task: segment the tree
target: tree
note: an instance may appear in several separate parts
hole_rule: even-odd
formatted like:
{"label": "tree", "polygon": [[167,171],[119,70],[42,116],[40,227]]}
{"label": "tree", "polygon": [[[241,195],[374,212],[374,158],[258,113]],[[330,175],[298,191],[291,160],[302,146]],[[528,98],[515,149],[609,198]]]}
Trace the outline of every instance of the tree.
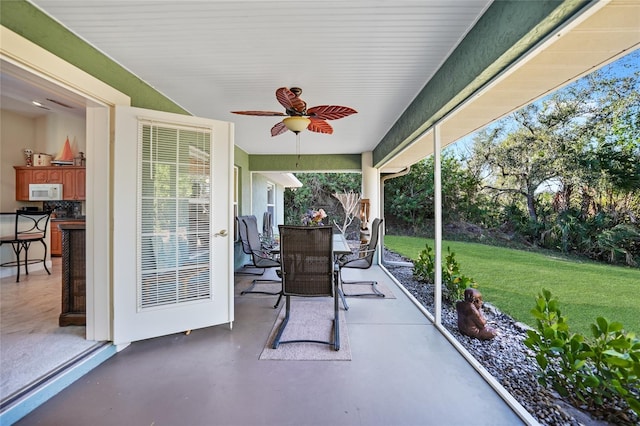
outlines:
{"label": "tree", "polygon": [[[297,173],[296,176],[304,185],[294,190],[290,189],[285,190],[284,196],[285,218],[285,224],[296,225],[301,224],[301,216],[309,209],[324,209],[328,216],[329,224],[337,218],[345,216],[339,201],[331,194],[342,192],[360,192],[361,186],[361,175],[357,173]],[[346,232],[347,238],[359,239],[359,222],[348,225],[353,229]]]}
{"label": "tree", "polygon": [[[468,167],[482,177],[483,189],[498,206],[502,205],[509,218],[520,220],[519,213],[521,207],[528,213],[527,233],[544,245],[558,247],[565,251],[575,250],[593,257],[612,259],[612,254],[624,254],[627,263],[633,263],[633,254],[638,255],[638,220],[640,209],[640,71],[626,77],[609,74],[604,70],[592,74],[534,104],[525,107],[476,135]],[[553,196],[549,197],[543,190],[545,185],[552,187]],[[636,61],[639,55],[635,54],[629,61]]]}
{"label": "tree", "polygon": [[337,221],[334,218],[333,222],[339,229],[344,235],[348,227],[353,221],[359,211],[360,202],[361,198],[359,193],[356,193],[352,191],[346,192],[346,191],[342,193],[334,193],[332,194],[334,198],[338,199],[343,209],[345,216],[342,226],[338,225]]}
{"label": "tree", "polygon": [[428,159],[412,165],[409,173],[405,175],[387,181],[385,185],[385,212],[393,216],[403,228],[410,229],[414,234],[420,232],[426,223],[430,223],[433,219],[434,212],[433,207],[433,166]]}
{"label": "tree", "polygon": [[[559,97],[553,97],[540,104],[530,104],[512,114],[508,119],[502,121],[493,131],[480,133],[473,150],[475,168],[482,168],[488,171],[489,175],[484,181],[483,188],[493,192],[498,198],[505,194],[521,196],[532,223],[538,222],[537,192],[547,182],[555,180],[564,181],[566,169],[570,167],[571,161],[575,162],[571,154],[581,150],[576,141],[571,136],[576,130],[575,120],[581,113],[577,100],[571,102]],[[508,125],[516,127],[510,131],[506,130]],[[571,185],[562,186],[570,191]]]}
{"label": "tree", "polygon": [[[425,225],[432,223],[434,216],[434,157],[429,157],[411,166],[409,174],[387,181],[385,188],[385,212],[392,215],[404,228],[409,229],[414,233],[420,233]],[[483,215],[479,211],[479,179],[468,169],[463,167],[462,162],[450,152],[446,151],[442,154],[441,161],[442,203],[443,219],[447,222],[467,220],[481,221]]]}

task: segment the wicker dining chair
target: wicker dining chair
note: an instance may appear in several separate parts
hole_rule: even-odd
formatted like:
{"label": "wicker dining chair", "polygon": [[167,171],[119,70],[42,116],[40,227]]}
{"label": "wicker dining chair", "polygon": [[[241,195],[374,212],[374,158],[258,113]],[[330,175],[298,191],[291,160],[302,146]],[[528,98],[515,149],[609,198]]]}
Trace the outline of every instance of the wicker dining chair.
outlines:
{"label": "wicker dining chair", "polygon": [[[280,263],[274,255],[269,250],[269,248],[263,246],[258,230],[256,217],[252,215],[237,217],[239,233],[244,253],[250,255],[252,263],[243,266],[246,268],[254,268],[259,272],[237,272],[240,274],[259,275],[263,275],[266,269],[279,267]],[[282,295],[281,291],[274,292],[270,291],[256,290],[256,285],[262,283],[280,283],[282,280],[270,279],[259,279],[255,278],[252,282],[249,288],[241,292],[241,295],[252,293],[256,293],[272,295],[280,295],[274,307],[275,308],[279,305]]]}
{"label": "wicker dining chair", "polygon": [[[280,325],[272,345],[272,349],[277,349],[280,344],[288,343],[309,342],[331,345],[336,351],[340,349],[339,318],[338,301],[339,297],[334,274],[333,233],[331,226],[288,226],[280,225],[280,258],[283,289],[283,294],[286,298],[285,311],[285,317]],[[290,319],[291,297],[334,297],[333,339],[326,341],[316,340],[294,339],[284,341],[280,339]]]}

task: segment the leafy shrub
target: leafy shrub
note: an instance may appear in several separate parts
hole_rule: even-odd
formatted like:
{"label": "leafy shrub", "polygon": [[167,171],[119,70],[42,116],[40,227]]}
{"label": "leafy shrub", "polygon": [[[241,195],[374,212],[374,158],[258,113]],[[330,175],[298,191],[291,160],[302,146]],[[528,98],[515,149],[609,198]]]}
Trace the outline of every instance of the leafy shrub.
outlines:
{"label": "leafy shrub", "polygon": [[460,266],[458,262],[455,258],[455,252],[451,252],[449,247],[447,247],[447,255],[445,259],[445,264],[442,270],[442,280],[447,291],[445,297],[451,302],[463,299],[465,289],[469,287],[477,288],[477,283],[471,278],[464,275],[460,272]]}
{"label": "leafy shrub", "polygon": [[635,225],[623,224],[618,224],[612,228],[602,231],[596,238],[596,244],[601,257],[605,257],[610,263],[614,263],[618,257],[623,257],[626,264],[630,266],[637,266],[632,249],[631,249],[633,242],[640,241],[640,233]]}
{"label": "leafy shrub", "polygon": [[433,251],[427,243],[425,249],[420,252],[418,258],[414,263],[414,268],[413,273],[414,277],[421,281],[429,283],[433,283],[435,274],[435,261]]}
{"label": "leafy shrub", "polygon": [[[449,247],[447,247],[447,255],[445,259],[444,265],[442,265],[442,281],[445,290],[444,295],[445,299],[453,303],[463,298],[464,290],[469,287],[477,288],[477,283],[471,278],[464,275],[460,272],[460,266],[458,262],[455,258],[455,252],[451,252]],[[414,277],[423,282],[431,283],[435,283],[435,260],[433,251],[427,242],[424,250],[420,252],[418,258],[414,263]]]}
{"label": "leafy shrub", "polygon": [[593,339],[587,340],[584,336],[570,332],[567,320],[561,313],[557,299],[552,298],[550,291],[544,290],[538,296],[535,307],[531,312],[536,319],[537,330],[528,330],[525,345],[534,351],[536,361],[540,368],[539,381],[541,385],[555,389],[559,394],[570,399],[577,405],[583,405],[593,411],[605,411],[615,417],[614,421],[626,423],[633,422],[624,412],[616,409],[616,405],[624,401],[637,417],[640,413],[640,403],[638,391],[640,383],[640,340],[632,333],[625,332],[622,324],[618,322],[608,322],[604,317],[598,317],[592,327]]}

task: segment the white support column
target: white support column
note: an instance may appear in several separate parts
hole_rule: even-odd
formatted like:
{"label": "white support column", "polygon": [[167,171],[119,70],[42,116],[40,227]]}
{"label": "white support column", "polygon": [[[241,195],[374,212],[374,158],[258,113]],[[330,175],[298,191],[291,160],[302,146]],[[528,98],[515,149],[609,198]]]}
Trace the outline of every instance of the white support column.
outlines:
{"label": "white support column", "polygon": [[361,159],[362,175],[362,198],[368,198],[370,201],[370,211],[369,226],[371,223],[373,218],[382,217],[382,209],[379,196],[380,192],[380,181],[379,170],[373,167],[373,153],[371,151],[362,153]]}
{"label": "white support column", "polygon": [[441,324],[442,298],[442,202],[441,167],[441,152],[440,125],[434,126],[434,217],[435,225],[434,234],[435,267],[434,312],[435,324]]}

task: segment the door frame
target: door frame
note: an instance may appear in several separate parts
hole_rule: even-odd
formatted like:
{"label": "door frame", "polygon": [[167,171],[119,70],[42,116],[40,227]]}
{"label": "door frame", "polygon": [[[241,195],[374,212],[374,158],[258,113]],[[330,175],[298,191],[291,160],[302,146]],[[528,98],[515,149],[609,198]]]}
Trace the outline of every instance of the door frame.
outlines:
{"label": "door frame", "polygon": [[[86,273],[86,339],[100,341],[112,341],[111,293],[112,283],[112,175],[113,169],[111,128],[114,122],[114,106],[119,105],[130,106],[132,99],[128,96],[8,29],[0,25],[0,58],[18,68],[26,74],[56,85],[62,91],[70,91],[85,98],[87,102],[86,113],[86,127],[87,131],[86,152],[87,162],[91,165],[87,169],[86,183],[87,193],[85,204],[86,212],[86,242],[87,246]],[[105,197],[97,197],[96,194],[109,194]]]}

